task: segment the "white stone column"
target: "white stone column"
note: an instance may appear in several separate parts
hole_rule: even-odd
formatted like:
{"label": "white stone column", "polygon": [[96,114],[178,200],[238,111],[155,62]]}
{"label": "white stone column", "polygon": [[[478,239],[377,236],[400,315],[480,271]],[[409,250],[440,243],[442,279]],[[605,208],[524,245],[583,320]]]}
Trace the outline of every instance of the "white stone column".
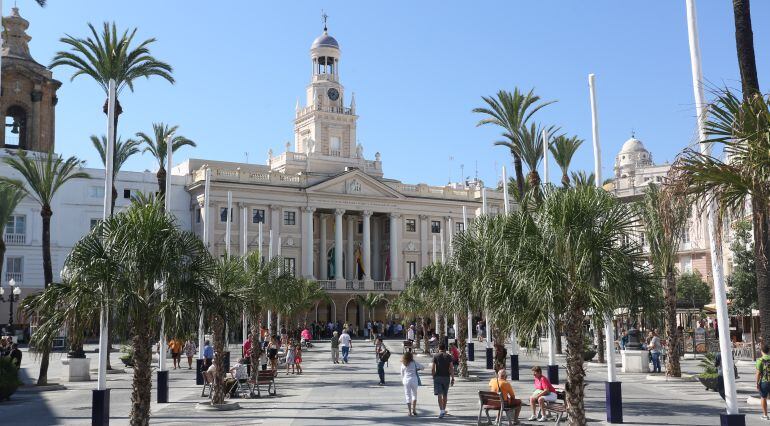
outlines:
{"label": "white stone column", "polygon": [[302,207],[302,246],[301,250],[302,254],[302,276],[309,279],[313,279],[314,272],[313,265],[313,213],[316,209],[312,207]]}
{"label": "white stone column", "polygon": [[346,274],[345,278],[348,280],[355,280],[356,278],[355,269],[356,271],[354,247],[355,229],[357,220],[357,216],[347,216],[347,227],[346,256],[347,260],[346,265]]}
{"label": "white stone column", "polygon": [[420,270],[429,264],[429,253],[428,230],[428,226],[429,216],[425,215],[419,215],[420,224],[419,222],[420,230],[419,228],[420,236],[420,250],[421,254],[420,261]]}
{"label": "white stone column", "polygon": [[319,244],[319,271],[320,276],[319,279],[324,280],[328,280],[328,270],[327,247],[327,214],[320,214],[319,219],[319,234],[320,232],[319,239],[320,239]]}
{"label": "white stone column", "polygon": [[372,211],[363,211],[363,236],[362,247],[363,265],[365,276],[365,281],[372,281],[371,256],[371,221]]}
{"label": "white stone column", "polygon": [[390,274],[391,282],[395,282],[400,280],[399,268],[400,264],[398,230],[399,232],[400,214],[392,213],[390,215]]}
{"label": "white stone column", "polygon": [[381,223],[377,217],[373,217],[372,220],[373,227],[372,234],[373,245],[372,250],[372,260],[371,262],[372,272],[371,276],[373,280],[383,280],[381,271],[382,259],[380,248],[381,246],[381,234],[382,236],[381,227]]}
{"label": "white stone column", "polygon": [[345,210],[343,209],[335,209],[335,249],[334,253],[335,257],[335,279],[338,283],[338,287],[344,288],[344,280],[342,268],[343,264],[342,260],[343,252],[342,248],[343,244],[342,220]]}
{"label": "white stone column", "polygon": [[281,210],[280,206],[274,205],[270,205],[270,229],[273,233],[272,246],[273,251],[272,252],[274,255],[279,254],[278,241],[280,234],[281,214]]}

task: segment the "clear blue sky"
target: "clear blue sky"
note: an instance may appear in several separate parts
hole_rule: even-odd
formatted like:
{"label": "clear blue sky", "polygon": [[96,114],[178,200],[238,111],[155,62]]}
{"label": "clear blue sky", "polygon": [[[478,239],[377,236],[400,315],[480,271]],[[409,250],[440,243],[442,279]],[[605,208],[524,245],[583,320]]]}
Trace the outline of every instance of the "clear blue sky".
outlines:
{"label": "clear blue sky", "polygon": [[[86,36],[88,22],[116,21],[121,28],[139,27],[138,38],[157,37],[152,54],[174,66],[175,86],[157,79],[137,82],[134,93],[125,92],[121,99],[124,109],[119,130],[123,137],[150,130],[153,120],[180,125],[180,133],[198,142],[198,148],[180,151],[175,160],[191,157],[243,161],[248,151],[249,161],[264,163],[269,147],[281,152],[284,142],[293,139],[292,119],[296,99],[303,99],[310,72],[308,52],[312,40],[321,33],[321,8],[329,14],[329,32],[339,40],[342,50],[341,77],[348,93],[355,91],[359,118],[358,136],[369,158],[381,151],[386,176],[412,183],[443,184],[460,178],[460,163],[471,176],[477,161],[480,177],[492,185],[498,173],[493,167],[511,163],[506,149],[492,146],[500,130],[474,126],[480,117],[470,111],[481,104],[481,96],[495,93],[498,89],[533,88],[546,100],[559,100],[535,117],[587,140],[574,161],[573,169],[593,169],[587,75],[594,72],[597,79],[604,177],[610,177],[615,154],[634,129],[658,162],[673,159],[679,150],[694,141],[695,126],[684,0],[628,1],[500,1],[496,2],[400,1],[378,2],[293,2],[145,0],[119,1],[89,0],[51,0],[43,10],[29,0],[17,0],[23,16],[30,20],[31,50],[37,61],[47,65],[62,45],[58,40],[64,33]],[[82,77],[70,83],[71,69],[57,68],[54,76],[63,82],[57,112],[57,152],[79,156],[95,167],[100,163],[87,137],[105,132],[104,96],[94,82]],[[739,87],[731,1],[698,1],[704,76],[711,84]],[[770,2],[754,0],[752,8],[760,86],[766,91],[770,88],[768,47]],[[127,170],[155,169],[150,157],[146,155],[130,160]],[[13,2],[6,0],[3,13],[7,15]]]}

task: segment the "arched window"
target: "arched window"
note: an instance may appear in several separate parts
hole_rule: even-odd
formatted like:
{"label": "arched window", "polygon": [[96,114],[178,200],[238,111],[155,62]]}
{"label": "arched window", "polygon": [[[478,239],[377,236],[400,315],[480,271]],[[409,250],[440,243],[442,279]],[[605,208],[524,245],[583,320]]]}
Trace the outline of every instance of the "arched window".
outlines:
{"label": "arched window", "polygon": [[27,132],[27,114],[25,109],[17,105],[13,105],[6,110],[5,117],[5,124],[4,139],[6,147],[15,148],[28,149]]}

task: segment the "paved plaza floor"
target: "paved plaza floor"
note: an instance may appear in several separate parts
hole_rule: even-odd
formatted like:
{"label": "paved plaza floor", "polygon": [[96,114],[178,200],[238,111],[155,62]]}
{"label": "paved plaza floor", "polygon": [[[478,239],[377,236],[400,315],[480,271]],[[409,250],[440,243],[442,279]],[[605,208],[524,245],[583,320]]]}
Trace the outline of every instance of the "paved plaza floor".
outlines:
{"label": "paved plaza floor", "polygon": [[[427,368],[418,395],[418,418],[408,417],[399,376],[399,342],[389,342],[394,352],[386,371],[387,386],[379,386],[372,343],[355,340],[349,364],[334,365],[330,362],[328,342],[322,342],[303,354],[304,375],[287,377],[282,371],[277,380],[278,396],[258,399],[237,399],[242,409],[228,412],[213,412],[196,410],[196,403],[203,401],[192,371],[186,368],[170,371],[170,403],[152,404],[152,423],[168,425],[197,424],[221,424],[234,425],[257,424],[275,425],[372,424],[475,424],[478,412],[477,391],[485,388],[493,372],[484,368],[483,347],[477,343],[476,360],[471,365],[471,371],[480,381],[458,381],[450,391],[447,417],[438,420],[438,408],[429,376],[430,358],[418,355],[417,360]],[[644,374],[619,374],[623,389],[624,415],[627,424],[686,425],[717,425],[724,405],[716,392],[706,392],[698,382],[660,381],[648,380]],[[66,390],[39,391],[30,385],[22,388],[8,401],[0,403],[0,424],[19,425],[90,424],[91,406],[91,391],[95,386],[96,375],[92,374],[94,381],[82,383],[64,383]],[[590,363],[585,366],[588,372],[586,405],[590,424],[600,424],[604,419],[604,385],[606,366]],[[131,370],[127,368],[125,373],[109,374],[108,385],[111,390],[111,424],[127,424],[130,406]],[[740,407],[750,425],[770,424],[759,419],[759,407],[746,405],[746,397],[752,395],[753,368],[747,363],[741,363],[738,383]],[[521,358],[521,381],[512,383],[519,397],[527,397],[533,389],[529,368],[534,365],[544,365],[547,359],[532,355]],[[37,375],[37,359],[25,352],[22,371],[25,383],[33,383]],[[58,382],[64,370],[59,353],[52,356],[49,381]],[[697,361],[684,360],[683,370],[693,374],[698,371]],[[524,407],[521,418],[529,417],[529,407]],[[119,365],[118,354],[112,354],[113,365]],[[523,424],[554,424],[524,421]],[[566,373],[562,368],[560,375],[563,381]],[[241,351],[233,345],[232,353]],[[562,367],[565,359],[557,358]],[[91,367],[97,367],[95,358]]]}

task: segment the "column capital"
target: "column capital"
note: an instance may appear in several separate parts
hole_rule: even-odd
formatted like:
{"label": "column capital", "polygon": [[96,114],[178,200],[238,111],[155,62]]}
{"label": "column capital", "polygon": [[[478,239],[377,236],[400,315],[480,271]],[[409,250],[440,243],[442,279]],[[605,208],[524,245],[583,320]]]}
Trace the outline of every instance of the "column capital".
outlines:
{"label": "column capital", "polygon": [[393,212],[394,213],[389,213],[389,217],[392,219],[398,219],[402,216],[400,215],[402,214]]}
{"label": "column capital", "polygon": [[449,221],[451,218],[451,216],[443,216],[443,218],[445,221]]}
{"label": "column capital", "polygon": [[316,209],[315,207],[305,206],[306,207],[302,207],[302,211],[308,213],[312,213],[317,210]]}
{"label": "column capital", "polygon": [[345,209],[343,209],[337,208],[339,209],[335,209],[335,214],[336,216],[340,216],[344,215],[345,211]]}
{"label": "column capital", "polygon": [[276,210],[281,208],[281,206],[273,204],[270,204],[269,207],[271,210]]}
{"label": "column capital", "polygon": [[425,220],[426,220],[430,217],[427,215],[421,214],[420,216],[419,214],[419,219],[424,221]]}
{"label": "column capital", "polygon": [[372,216],[373,212],[369,210],[364,210],[363,213],[363,215],[365,218],[370,217]]}

